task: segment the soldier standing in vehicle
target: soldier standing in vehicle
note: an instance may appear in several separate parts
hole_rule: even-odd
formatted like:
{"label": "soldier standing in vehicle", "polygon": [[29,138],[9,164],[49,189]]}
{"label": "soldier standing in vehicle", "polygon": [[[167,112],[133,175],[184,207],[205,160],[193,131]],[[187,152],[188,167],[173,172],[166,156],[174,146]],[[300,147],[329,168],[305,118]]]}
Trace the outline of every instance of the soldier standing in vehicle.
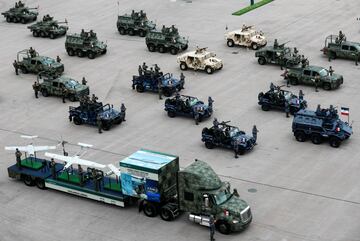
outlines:
{"label": "soldier standing in vehicle", "polygon": [[13,64],[15,71],[16,75],[18,75],[18,71],[19,67],[18,63],[15,59],[13,63]]}
{"label": "soldier standing in vehicle", "polygon": [[84,76],[82,79],[82,85],[86,85],[87,83],[86,79],[85,78]]}
{"label": "soldier standing in vehicle", "polygon": [[344,35],[340,29],[339,34],[339,40],[340,44],[342,41],[346,41],[346,38],[345,33]]}
{"label": "soldier standing in vehicle", "polygon": [[36,55],[36,51],[31,47],[30,46],[29,53],[31,58],[34,58]]}
{"label": "soldier standing in vehicle", "polygon": [[290,110],[290,106],[288,101],[285,101],[285,108],[286,118],[289,118]]}
{"label": "soldier standing in vehicle", "polygon": [[240,197],[240,196],[236,188],[234,188],[233,193],[234,196],[239,197]]}
{"label": "soldier standing in vehicle", "polygon": [[214,235],[215,233],[215,221],[213,216],[211,214],[209,222],[210,236],[210,241],[215,241]]}
{"label": "soldier standing in vehicle", "polygon": [[32,87],[33,87],[34,92],[35,94],[35,98],[38,98],[38,93],[40,89],[40,87],[39,83],[35,81]]}
{"label": "soldier standing in vehicle", "polygon": [[275,39],[274,42],[274,48],[278,48],[279,46],[277,39]]}
{"label": "soldier standing in vehicle", "polygon": [[97,103],[98,97],[95,96],[95,94],[92,94],[92,96],[91,100],[93,103]]}
{"label": "soldier standing in vehicle", "polygon": [[22,154],[18,149],[17,147],[16,149],[15,155],[16,157],[16,164],[19,169],[21,169],[21,158]]}
{"label": "soldier standing in vehicle", "polygon": [[55,179],[56,179],[56,164],[53,158],[51,158],[50,167],[52,175],[52,178]]}
{"label": "soldier standing in vehicle", "polygon": [[61,62],[61,58],[58,56],[57,55],[56,60],[59,64]]}
{"label": "soldier standing in vehicle", "polygon": [[160,78],[158,81],[158,89],[159,99],[162,99],[162,86]]}
{"label": "soldier standing in vehicle", "polygon": [[97,125],[98,129],[98,133],[100,133],[101,135],[102,131],[102,123],[100,114],[98,114],[96,120]]}
{"label": "soldier standing in vehicle", "polygon": [[303,54],[301,57],[301,67],[304,68],[306,67],[306,64],[307,60],[304,56]]}
{"label": "soldier standing in vehicle", "polygon": [[143,62],[142,68],[145,74],[146,69],[147,71],[147,66],[145,62]]}
{"label": "soldier standing in vehicle", "polygon": [[139,76],[142,76],[142,72],[143,73],[141,65],[139,65],[138,70]]}
{"label": "soldier standing in vehicle", "polygon": [[126,108],[123,102],[121,105],[121,108],[120,109],[123,116],[123,121],[126,121],[125,117],[126,113]]}
{"label": "soldier standing in vehicle", "polygon": [[257,125],[254,125],[252,131],[252,135],[255,141],[255,145],[256,144],[257,138],[257,133],[259,132],[256,126]]}
{"label": "soldier standing in vehicle", "polygon": [[330,66],[329,69],[330,76],[332,76],[334,71],[332,68],[332,66]]}

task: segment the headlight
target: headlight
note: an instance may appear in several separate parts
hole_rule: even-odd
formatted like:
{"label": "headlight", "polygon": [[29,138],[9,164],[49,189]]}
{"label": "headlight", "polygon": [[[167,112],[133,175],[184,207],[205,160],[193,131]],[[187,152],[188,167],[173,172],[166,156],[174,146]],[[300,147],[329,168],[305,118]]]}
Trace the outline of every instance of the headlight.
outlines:
{"label": "headlight", "polygon": [[235,224],[239,223],[239,221],[234,219],[232,222]]}

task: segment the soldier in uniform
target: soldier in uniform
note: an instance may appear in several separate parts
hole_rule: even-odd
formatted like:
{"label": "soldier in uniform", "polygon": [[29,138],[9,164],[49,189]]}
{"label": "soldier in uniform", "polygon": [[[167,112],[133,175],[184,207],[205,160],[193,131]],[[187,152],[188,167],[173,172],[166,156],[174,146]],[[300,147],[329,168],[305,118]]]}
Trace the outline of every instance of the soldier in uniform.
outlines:
{"label": "soldier in uniform", "polygon": [[18,149],[17,147],[16,149],[15,155],[16,157],[16,164],[19,169],[21,169],[21,158],[22,154]]}
{"label": "soldier in uniform", "polygon": [[332,68],[332,66],[330,66],[329,69],[330,76],[332,76],[334,71]]}
{"label": "soldier in uniform", "polygon": [[279,46],[277,39],[275,39],[274,42],[274,48],[278,48]]}
{"label": "soldier in uniform", "polygon": [[31,47],[30,46],[29,53],[31,58],[34,58],[36,55],[36,51]]}
{"label": "soldier in uniform", "polygon": [[19,67],[18,62],[15,60],[14,59],[13,66],[14,66],[16,75],[18,75],[18,71]]}
{"label": "soldier in uniform", "polygon": [[155,73],[158,74],[160,73],[160,67],[156,64],[154,65]]}
{"label": "soldier in uniform", "polygon": [[33,87],[33,89],[35,94],[35,98],[38,98],[38,93],[40,89],[40,86],[38,82],[36,81],[35,81],[32,87]]}
{"label": "soldier in uniform", "polygon": [[56,164],[53,158],[52,157],[49,166],[50,164],[50,167],[53,180],[54,179],[56,179]]}
{"label": "soldier in uniform", "polygon": [[184,84],[185,82],[185,76],[182,71],[180,75],[180,79]]}
{"label": "soldier in uniform", "polygon": [[295,46],[294,49],[294,55],[295,57],[298,53],[299,52],[297,48]]}
{"label": "soldier in uniform", "polygon": [[276,87],[271,81],[270,88],[270,90],[273,91],[275,91]]}
{"label": "soldier in uniform", "polygon": [[339,43],[343,42],[341,41],[346,41],[346,38],[345,33],[344,35],[340,29],[339,34]]}
{"label": "soldier in uniform", "polygon": [[126,121],[125,117],[126,113],[126,108],[123,102],[121,105],[120,111],[121,110],[122,115],[123,113],[123,121]]}
{"label": "soldier in uniform", "polygon": [[213,216],[211,214],[209,222],[210,237],[210,241],[215,241],[214,235],[215,233],[215,221]]}
{"label": "soldier in uniform", "polygon": [[98,113],[96,120],[96,121],[98,128],[98,133],[100,133],[101,135],[102,131],[102,123],[100,115]]}
{"label": "soldier in uniform", "polygon": [[147,66],[145,62],[143,62],[142,68],[145,74],[145,70],[146,71],[148,66]]}
{"label": "soldier in uniform", "polygon": [[197,125],[199,124],[200,117],[199,113],[199,109],[196,108],[194,111],[194,117],[196,126]]}
{"label": "soldier in uniform", "polygon": [[139,76],[142,76],[143,72],[141,65],[139,65],[138,70]]}
{"label": "soldier in uniform", "polygon": [[304,68],[305,68],[307,64],[307,60],[304,56],[303,54],[301,57],[301,67]]}
{"label": "soldier in uniform", "polygon": [[64,86],[62,89],[62,102],[65,103],[67,102],[65,100],[67,96],[67,90]]}
{"label": "soldier in uniform", "polygon": [[162,84],[160,78],[158,81],[158,91],[159,99],[162,99]]}
{"label": "soldier in uniform", "polygon": [[92,94],[92,96],[91,100],[93,103],[97,103],[98,97],[95,96],[95,94]]}
{"label": "soldier in uniform", "polygon": [[233,193],[234,196],[239,197],[240,197],[240,196],[236,188],[234,188]]}
{"label": "soldier in uniform", "polygon": [[217,119],[218,118],[214,118],[213,122],[213,126],[216,128],[218,128],[219,123]]}
{"label": "soldier in uniform", "polygon": [[304,95],[302,90],[299,90],[299,100],[302,101],[303,101],[303,99]]}
{"label": "soldier in uniform", "polygon": [[61,62],[61,58],[58,56],[57,55],[56,60],[59,64]]}
{"label": "soldier in uniform", "polygon": [[315,86],[315,91],[318,92],[318,87],[320,83],[320,76],[318,75],[316,75],[314,80]]}
{"label": "soldier in uniform", "polygon": [[288,101],[285,101],[285,109],[286,117],[289,118],[290,116],[289,117],[290,111],[290,106]]}
{"label": "soldier in uniform", "polygon": [[252,131],[252,135],[255,141],[255,145],[256,144],[257,138],[257,133],[259,132],[256,126],[257,125],[254,125]]}
{"label": "soldier in uniform", "polygon": [[214,101],[211,97],[210,95],[208,98],[208,106],[211,107],[212,107],[212,105]]}
{"label": "soldier in uniform", "polygon": [[82,79],[82,85],[86,85],[87,83],[86,79],[85,78],[84,76]]}

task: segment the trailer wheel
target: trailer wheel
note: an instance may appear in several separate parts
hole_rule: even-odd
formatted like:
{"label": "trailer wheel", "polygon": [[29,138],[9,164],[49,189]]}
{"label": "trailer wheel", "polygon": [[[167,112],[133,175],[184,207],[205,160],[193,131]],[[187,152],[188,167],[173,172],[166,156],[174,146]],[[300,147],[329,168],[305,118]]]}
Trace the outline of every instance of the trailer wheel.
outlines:
{"label": "trailer wheel", "polygon": [[164,207],[161,208],[160,213],[160,217],[165,221],[172,221],[174,218],[174,216],[172,212],[168,208],[164,206]]}
{"label": "trailer wheel", "polygon": [[144,202],[143,207],[144,214],[149,217],[153,217],[157,216],[158,212],[156,206],[152,203],[148,202]]}
{"label": "trailer wheel", "polygon": [[219,232],[226,235],[230,234],[231,230],[230,225],[225,221],[219,220],[221,221],[217,221],[216,223],[216,227]]}
{"label": "trailer wheel", "polygon": [[36,185],[38,188],[43,190],[46,189],[45,185],[45,181],[43,179],[37,178],[35,181]]}
{"label": "trailer wheel", "polygon": [[27,186],[34,186],[34,182],[32,178],[30,178],[32,177],[28,175],[24,175],[23,178],[24,184]]}

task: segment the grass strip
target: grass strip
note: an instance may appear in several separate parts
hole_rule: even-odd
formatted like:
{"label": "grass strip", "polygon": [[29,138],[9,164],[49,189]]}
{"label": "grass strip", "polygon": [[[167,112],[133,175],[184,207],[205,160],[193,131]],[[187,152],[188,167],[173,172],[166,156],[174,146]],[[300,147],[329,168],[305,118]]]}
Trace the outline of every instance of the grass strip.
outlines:
{"label": "grass strip", "polygon": [[239,11],[234,12],[232,15],[234,15],[239,16],[244,14],[255,9],[260,7],[273,1],[275,0],[263,0],[261,1],[260,1],[254,4],[239,10]]}

